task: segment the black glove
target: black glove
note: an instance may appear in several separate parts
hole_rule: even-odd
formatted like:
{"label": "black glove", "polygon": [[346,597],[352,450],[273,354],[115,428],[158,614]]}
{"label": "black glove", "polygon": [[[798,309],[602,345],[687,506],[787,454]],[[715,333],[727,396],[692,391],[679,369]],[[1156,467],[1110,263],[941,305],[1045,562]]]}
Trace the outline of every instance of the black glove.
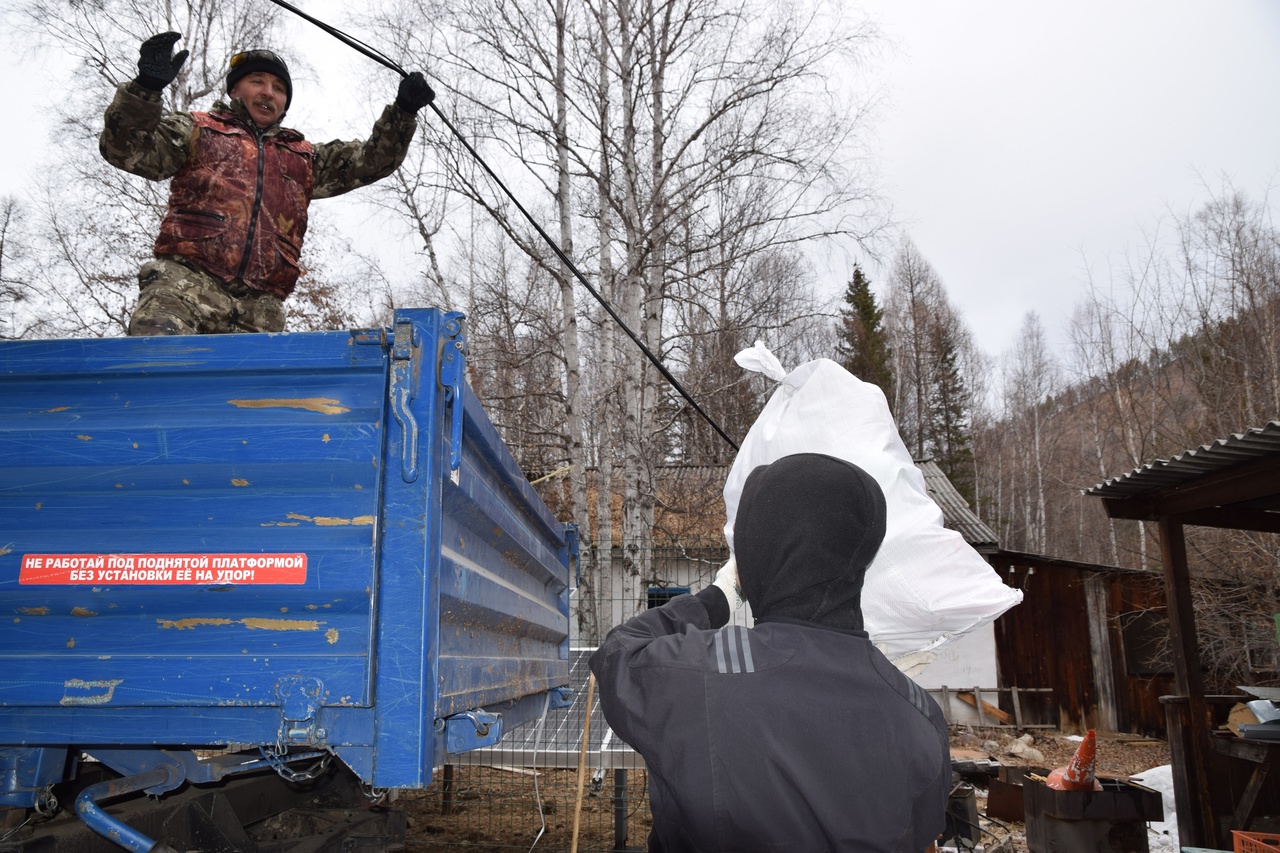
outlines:
{"label": "black glove", "polygon": [[411,113],[416,113],[419,109],[432,103],[435,97],[435,93],[427,82],[422,73],[416,71],[401,79],[395,104],[402,110]]}
{"label": "black glove", "polygon": [[147,39],[141,46],[138,64],[139,74],[135,80],[138,85],[154,91],[161,91],[174,80],[189,54],[189,50],[183,50],[175,55],[172,54],[173,45],[182,37],[178,32],[166,32]]}

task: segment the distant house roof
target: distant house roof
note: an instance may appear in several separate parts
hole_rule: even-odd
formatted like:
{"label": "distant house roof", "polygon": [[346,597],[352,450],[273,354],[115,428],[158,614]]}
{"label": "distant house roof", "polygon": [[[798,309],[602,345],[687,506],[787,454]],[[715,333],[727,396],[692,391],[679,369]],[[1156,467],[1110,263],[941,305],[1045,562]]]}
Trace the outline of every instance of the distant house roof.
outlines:
{"label": "distant house roof", "polygon": [[[938,505],[942,512],[945,526],[960,533],[966,542],[980,553],[989,554],[999,550],[998,535],[979,518],[936,463],[930,459],[914,463],[923,475],[927,493]],[[700,509],[715,517],[695,519],[695,523],[706,527],[704,535],[719,537],[723,523],[724,507],[720,499],[720,492],[728,476],[731,465],[726,464],[710,465],[661,465],[656,468],[659,490],[664,497],[669,498],[671,492],[687,489],[704,495],[708,504]]]}
{"label": "distant house roof", "polygon": [[928,494],[942,510],[945,526],[960,533],[968,544],[981,553],[990,553],[999,549],[998,535],[974,513],[967,502],[955,488],[940,467],[931,460],[919,461],[915,463],[923,475]]}

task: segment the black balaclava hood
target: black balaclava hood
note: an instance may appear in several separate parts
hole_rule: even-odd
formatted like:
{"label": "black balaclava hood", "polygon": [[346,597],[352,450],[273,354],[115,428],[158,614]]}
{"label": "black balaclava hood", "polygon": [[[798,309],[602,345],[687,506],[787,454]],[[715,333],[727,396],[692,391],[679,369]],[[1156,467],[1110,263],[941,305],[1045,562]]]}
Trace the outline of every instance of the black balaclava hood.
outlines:
{"label": "black balaclava hood", "polygon": [[867,473],[852,463],[822,454],[806,453],[787,456],[754,469],[748,476],[741,495],[734,524],[734,546],[741,588],[758,622],[799,622],[847,631],[862,631],[861,593],[865,574],[885,534],[886,504],[880,485]]}

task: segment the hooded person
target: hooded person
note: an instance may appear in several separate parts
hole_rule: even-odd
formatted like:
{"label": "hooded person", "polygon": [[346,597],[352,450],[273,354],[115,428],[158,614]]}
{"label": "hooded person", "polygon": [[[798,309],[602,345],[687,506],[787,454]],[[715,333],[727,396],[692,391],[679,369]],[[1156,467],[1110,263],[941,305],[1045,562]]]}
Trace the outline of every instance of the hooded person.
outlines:
{"label": "hooded person", "polygon": [[[697,595],[681,595],[614,628],[590,658],[606,722],[646,760],[653,822],[648,850],[681,853],[724,851],[838,851],[918,853],[928,850],[943,830],[951,780],[947,725],[936,702],[876,650],[862,626],[861,597],[864,576],[885,535],[885,496],[872,476],[849,462],[820,454],[796,454],[756,468],[747,478],[734,522],[735,555]],[[727,623],[744,595],[756,619],[753,629]]]}
{"label": "hooded person", "polygon": [[137,77],[121,84],[106,111],[99,143],[102,156],[115,167],[153,181],[170,179],[168,207],[153,248],[154,257],[139,270],[139,301],[127,327],[130,336],[283,331],[286,322],[284,306],[302,274],[301,254],[311,199],[333,197],[389,176],[403,162],[417,125],[416,112],[433,101],[434,92],[419,71],[402,78],[395,101],[384,109],[367,141],[312,143],[281,123],[295,95],[293,81],[284,59],[268,48],[240,51],[229,58],[225,82],[226,98],[207,111],[164,112],[163,91],[178,79],[189,51],[172,52],[181,34],[172,31],[148,38],[141,46]]}

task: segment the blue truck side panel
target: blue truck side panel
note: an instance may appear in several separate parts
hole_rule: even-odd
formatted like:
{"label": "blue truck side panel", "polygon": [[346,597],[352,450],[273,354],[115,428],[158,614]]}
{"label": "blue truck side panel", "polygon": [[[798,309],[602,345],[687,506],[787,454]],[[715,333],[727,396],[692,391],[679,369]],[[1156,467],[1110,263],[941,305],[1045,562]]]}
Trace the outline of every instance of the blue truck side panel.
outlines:
{"label": "blue truck side panel", "polygon": [[507,728],[527,717],[537,697],[568,682],[568,570],[574,532],[555,520],[527,482],[463,378],[462,316],[426,309],[398,312],[391,330],[273,335],[20,342],[0,344],[0,768],[6,749],[72,746],[294,746],[332,750],[378,788],[428,785],[449,718],[481,707],[500,713]]}

